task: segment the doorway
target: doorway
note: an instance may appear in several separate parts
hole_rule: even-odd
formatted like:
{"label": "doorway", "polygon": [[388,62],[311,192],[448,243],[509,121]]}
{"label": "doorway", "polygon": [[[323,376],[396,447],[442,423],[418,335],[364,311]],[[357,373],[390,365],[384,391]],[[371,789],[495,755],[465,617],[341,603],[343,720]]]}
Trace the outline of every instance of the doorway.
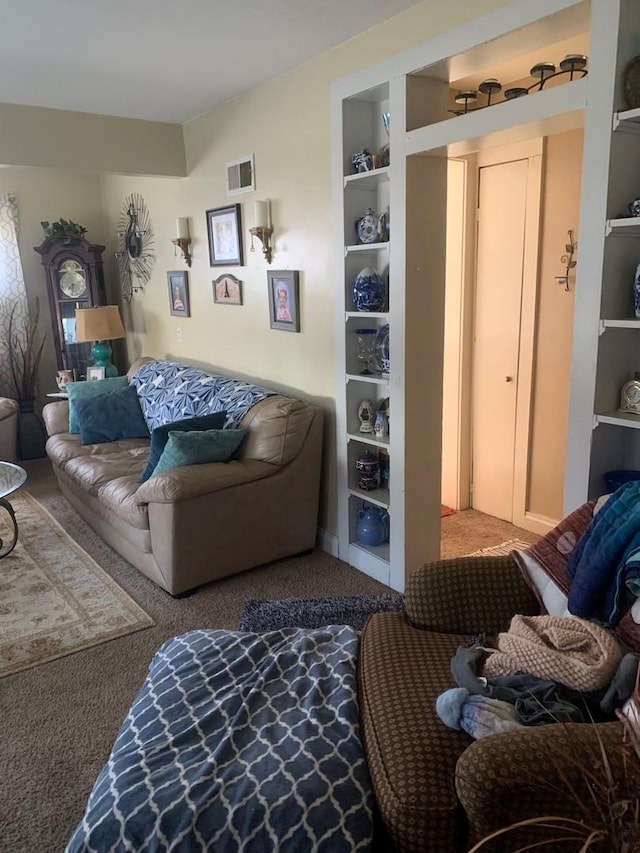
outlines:
{"label": "doorway", "polygon": [[480,155],[477,164],[478,205],[477,210],[474,321],[472,356],[471,507],[487,514],[526,528],[526,482],[538,263],[542,169],[542,139]]}

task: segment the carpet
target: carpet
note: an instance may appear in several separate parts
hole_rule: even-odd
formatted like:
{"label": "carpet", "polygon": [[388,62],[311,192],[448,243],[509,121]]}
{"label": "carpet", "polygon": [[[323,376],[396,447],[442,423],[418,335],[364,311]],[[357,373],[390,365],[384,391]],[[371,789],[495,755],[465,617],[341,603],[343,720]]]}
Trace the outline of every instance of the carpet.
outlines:
{"label": "carpet", "polygon": [[496,546],[489,547],[475,551],[467,556],[487,556],[494,555],[498,556],[503,555],[507,555],[513,550],[524,550],[531,547],[531,543],[518,539],[510,539]]}
{"label": "carpet", "polygon": [[10,498],[19,524],[19,538],[15,549],[0,561],[0,678],[140,630],[155,625],[154,621],[133,601],[67,533],[45,509],[23,490]]}
{"label": "carpet", "polygon": [[357,630],[361,630],[367,618],[375,612],[404,610],[404,596],[399,593],[390,594],[315,598],[308,599],[294,598],[275,600],[246,600],[238,625],[238,630],[258,633],[286,627],[317,628],[330,624],[349,625]]}

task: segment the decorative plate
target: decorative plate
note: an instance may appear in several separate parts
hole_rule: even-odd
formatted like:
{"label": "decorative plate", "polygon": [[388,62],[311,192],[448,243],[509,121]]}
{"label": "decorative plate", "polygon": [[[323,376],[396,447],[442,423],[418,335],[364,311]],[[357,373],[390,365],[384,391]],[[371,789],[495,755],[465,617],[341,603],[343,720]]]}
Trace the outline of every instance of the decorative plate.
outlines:
{"label": "decorative plate", "polygon": [[624,72],[623,81],[623,87],[625,100],[628,108],[633,109],[640,107],[640,56],[635,56],[627,65]]}
{"label": "decorative plate", "polygon": [[364,215],[357,221],[356,225],[358,237],[361,243],[371,243],[377,241],[378,231],[378,218],[371,209],[368,209]]}

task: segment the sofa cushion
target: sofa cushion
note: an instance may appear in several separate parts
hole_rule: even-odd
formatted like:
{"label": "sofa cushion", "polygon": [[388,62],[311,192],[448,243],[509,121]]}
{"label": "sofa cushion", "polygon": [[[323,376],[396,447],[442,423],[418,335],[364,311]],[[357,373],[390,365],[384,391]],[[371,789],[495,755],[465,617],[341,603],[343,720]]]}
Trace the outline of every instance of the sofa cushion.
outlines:
{"label": "sofa cushion", "polygon": [[213,462],[223,463],[229,461],[237,450],[245,435],[247,430],[232,430],[211,429],[211,430],[183,432],[179,431],[170,431],[167,443],[153,474],[155,475],[174,468]]}
{"label": "sofa cushion", "polygon": [[149,432],[140,405],[135,387],[130,385],[111,392],[81,399],[76,402],[76,416],[80,426],[82,445],[110,442],[125,439],[149,437]]}
{"label": "sofa cushion", "polygon": [[135,502],[135,495],[139,486],[137,476],[130,474],[110,480],[98,489],[99,513],[104,516],[106,511],[110,511],[131,525],[140,529],[148,529],[149,525],[148,512],[148,505],[141,505]]}
{"label": "sofa cushion", "polygon": [[81,381],[68,383],[67,387],[69,410],[69,432],[74,433],[80,433],[80,425],[77,416],[77,401],[106,393],[110,393],[126,386],[128,382],[126,375],[118,377],[112,377],[94,381]]}
{"label": "sofa cushion", "polygon": [[407,851],[437,851],[441,853],[458,853],[465,835],[465,820],[456,795],[454,780],[456,761],[472,740],[466,733],[449,729],[438,718],[435,709],[436,697],[451,686],[450,661],[458,646],[468,642],[469,636],[422,631],[411,627],[404,613],[378,613],[369,619],[362,633],[358,666],[358,683],[365,753],[381,817],[395,847]]}
{"label": "sofa cushion", "polygon": [[226,418],[226,412],[222,411],[209,415],[184,419],[154,428],[151,434],[151,442],[148,463],[138,482],[143,483],[151,477],[158,463],[167,443],[170,431],[194,431],[212,429],[223,429]]}
{"label": "sofa cushion", "polygon": [[95,496],[106,483],[120,477],[133,476],[136,482],[147,461],[149,441],[141,439],[128,439],[125,440],[86,446],[81,450],[90,452],[78,453],[68,458],[61,467],[72,480]]}

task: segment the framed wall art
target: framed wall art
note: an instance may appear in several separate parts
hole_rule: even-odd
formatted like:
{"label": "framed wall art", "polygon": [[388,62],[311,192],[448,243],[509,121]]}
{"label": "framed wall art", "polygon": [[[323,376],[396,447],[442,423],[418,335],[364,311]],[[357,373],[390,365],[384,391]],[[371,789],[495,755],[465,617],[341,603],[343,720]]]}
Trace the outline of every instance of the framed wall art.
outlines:
{"label": "framed wall art", "polygon": [[92,366],[88,366],[86,376],[87,381],[94,381],[101,380],[105,378],[106,368],[103,366],[94,365]]}
{"label": "framed wall art", "polygon": [[174,316],[189,317],[190,313],[188,282],[188,272],[184,271],[171,271],[167,273],[170,314]]}
{"label": "framed wall art", "polygon": [[213,293],[214,303],[237,305],[243,305],[242,292],[242,282],[234,276],[230,274],[223,274],[213,281]]}
{"label": "framed wall art", "polygon": [[210,266],[226,266],[243,265],[243,252],[241,222],[241,204],[236,204],[227,206],[206,210],[207,228],[209,248]]}
{"label": "framed wall art", "polygon": [[284,270],[280,271],[267,271],[270,319],[270,325],[272,329],[294,332],[300,332],[299,303],[299,272],[295,270]]}

